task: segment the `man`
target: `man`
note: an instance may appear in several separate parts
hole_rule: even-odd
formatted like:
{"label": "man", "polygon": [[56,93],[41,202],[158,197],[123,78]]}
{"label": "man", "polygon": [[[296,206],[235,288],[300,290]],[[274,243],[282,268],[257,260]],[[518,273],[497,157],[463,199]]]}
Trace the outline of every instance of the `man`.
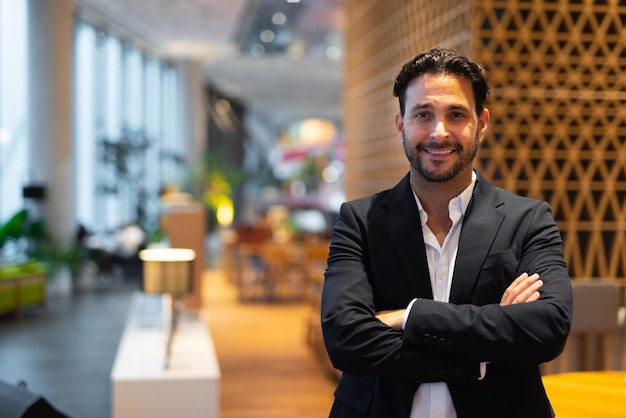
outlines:
{"label": "man", "polygon": [[409,173],[392,189],[343,204],[332,238],[322,297],[322,328],[327,351],[335,367],[342,371],[330,417],[493,418],[513,417],[540,418],[555,416],[542,385],[539,364],[553,359],[562,351],[570,328],[572,305],[571,285],[563,255],[561,238],[547,203],[515,195],[491,184],[471,167],[489,122],[489,112],[484,106],[489,91],[482,67],[449,50],[436,48],[421,54],[403,66],[394,84],[394,95],[399,98],[400,110],[394,121],[410,165]]}

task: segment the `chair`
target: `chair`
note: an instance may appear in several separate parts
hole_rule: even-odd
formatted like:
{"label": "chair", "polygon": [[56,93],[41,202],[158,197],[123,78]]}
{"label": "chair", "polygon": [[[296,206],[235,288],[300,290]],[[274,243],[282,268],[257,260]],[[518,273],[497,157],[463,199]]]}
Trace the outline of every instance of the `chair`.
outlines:
{"label": "chair", "polygon": [[247,225],[238,225],[235,229],[233,234],[227,237],[228,243],[226,249],[225,257],[227,261],[226,265],[230,280],[236,284],[238,290],[239,300],[243,302],[263,300],[266,298],[266,291],[263,279],[263,268],[261,256],[263,246],[270,241],[270,229]]}
{"label": "chair", "polygon": [[267,298],[267,294],[264,278],[264,268],[261,255],[264,243],[249,243],[245,242],[237,244],[234,253],[234,261],[235,281],[238,291],[239,300],[245,302],[265,300]]}
{"label": "chair", "polygon": [[623,353],[625,328],[622,320],[624,307],[624,288],[618,281],[602,279],[577,279],[572,282],[574,303],[573,310],[572,328],[564,351],[557,360],[557,365],[566,370],[556,370],[561,372],[591,370],[620,370],[625,366]]}
{"label": "chair", "polygon": [[299,247],[289,242],[268,242],[261,248],[261,254],[264,270],[263,278],[266,288],[267,301],[298,301],[302,298],[303,276],[300,267],[301,253]]}
{"label": "chair", "polygon": [[302,243],[302,268],[304,272],[304,300],[311,306],[319,310],[319,307],[317,306],[323,280],[324,271],[326,267],[329,253],[329,242],[325,241],[312,241]]}

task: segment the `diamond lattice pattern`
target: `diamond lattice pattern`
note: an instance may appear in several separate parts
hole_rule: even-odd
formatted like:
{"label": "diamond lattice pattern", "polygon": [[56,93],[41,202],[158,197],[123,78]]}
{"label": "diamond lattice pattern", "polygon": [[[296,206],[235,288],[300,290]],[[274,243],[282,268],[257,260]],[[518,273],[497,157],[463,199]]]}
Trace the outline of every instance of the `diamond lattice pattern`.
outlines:
{"label": "diamond lattice pattern", "polygon": [[507,189],[550,202],[564,239],[564,248],[570,272],[573,277],[624,277],[626,273],[626,144],[626,5],[620,5],[618,0],[602,1],[506,1],[483,1],[474,14],[476,58],[485,65],[492,90],[490,135],[481,152],[477,166],[486,176]]}

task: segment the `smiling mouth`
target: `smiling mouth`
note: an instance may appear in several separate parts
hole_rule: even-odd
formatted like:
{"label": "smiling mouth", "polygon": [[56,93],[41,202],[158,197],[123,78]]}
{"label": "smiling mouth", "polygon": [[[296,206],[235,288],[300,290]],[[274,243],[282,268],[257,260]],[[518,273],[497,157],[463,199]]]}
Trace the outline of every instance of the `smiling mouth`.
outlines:
{"label": "smiling mouth", "polygon": [[454,150],[452,149],[424,149],[424,151],[430,154],[437,156],[442,156],[450,154],[454,152]]}

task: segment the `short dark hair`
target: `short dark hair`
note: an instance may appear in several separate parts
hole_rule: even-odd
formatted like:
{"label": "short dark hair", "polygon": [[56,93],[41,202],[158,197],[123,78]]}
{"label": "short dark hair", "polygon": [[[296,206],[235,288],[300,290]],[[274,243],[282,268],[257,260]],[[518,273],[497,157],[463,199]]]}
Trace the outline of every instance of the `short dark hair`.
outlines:
{"label": "short dark hair", "polygon": [[414,79],[426,73],[433,74],[449,74],[461,77],[471,82],[475,98],[475,103],[477,114],[480,115],[484,108],[489,92],[489,87],[486,80],[484,68],[478,64],[471,61],[465,56],[448,49],[442,48],[434,48],[419,54],[404,65],[396,78],[393,89],[394,96],[399,97],[400,112],[404,116],[406,90],[410,82]]}

